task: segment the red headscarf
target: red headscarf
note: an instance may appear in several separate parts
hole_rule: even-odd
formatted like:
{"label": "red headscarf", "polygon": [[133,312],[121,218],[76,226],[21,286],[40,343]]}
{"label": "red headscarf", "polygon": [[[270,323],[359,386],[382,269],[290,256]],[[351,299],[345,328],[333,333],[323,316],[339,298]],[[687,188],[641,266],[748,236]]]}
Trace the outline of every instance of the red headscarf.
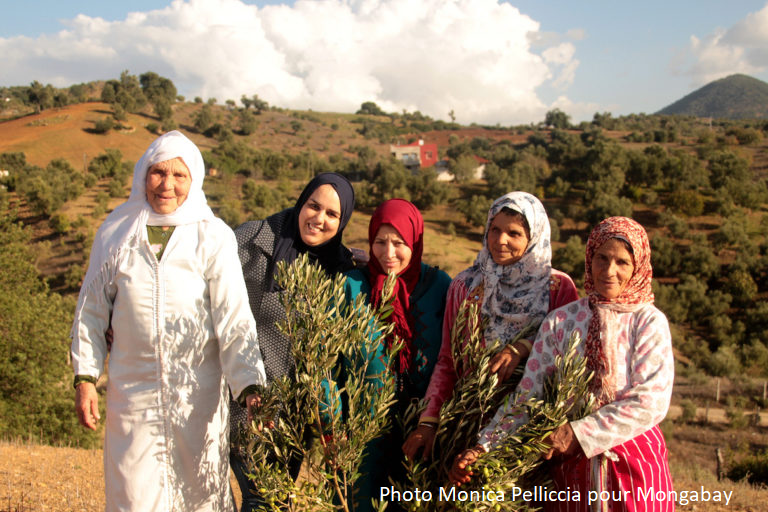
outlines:
{"label": "red headscarf", "polygon": [[[649,241],[645,229],[634,220],[624,217],[610,217],[598,224],[591,233],[587,243],[585,285],[593,315],[589,325],[585,349],[587,357],[587,367],[595,373],[592,383],[592,388],[597,394],[598,400],[603,404],[612,401],[616,390],[614,381],[615,369],[611,367],[614,360],[615,338],[618,321],[616,314],[622,312],[632,312],[654,301],[652,289],[652,272]],[[605,242],[614,238],[624,241],[632,247],[634,269],[632,276],[620,296],[610,300],[603,297],[595,290],[592,272],[592,260],[595,253]]]}
{"label": "red headscarf", "polygon": [[[411,260],[406,268],[397,275],[392,306],[394,310],[388,320],[394,324],[394,334],[403,341],[403,347],[399,354],[399,372],[408,372],[412,358],[413,319],[409,311],[409,299],[419,280],[423,247],[423,237],[424,225],[422,216],[416,206],[403,199],[391,199],[381,204],[373,214],[369,226],[369,248],[371,256],[368,263],[368,268],[370,273],[371,295],[373,305],[378,306],[381,300],[381,293],[387,274],[373,254],[373,244],[379,229],[383,224],[391,225],[400,235],[412,252]],[[388,346],[392,344],[392,339],[387,339]]]}

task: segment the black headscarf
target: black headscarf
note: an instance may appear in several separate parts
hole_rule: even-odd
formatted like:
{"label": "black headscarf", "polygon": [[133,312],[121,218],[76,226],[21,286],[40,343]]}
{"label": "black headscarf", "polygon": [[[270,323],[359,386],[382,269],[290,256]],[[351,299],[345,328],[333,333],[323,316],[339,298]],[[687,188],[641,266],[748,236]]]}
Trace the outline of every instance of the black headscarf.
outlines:
{"label": "black headscarf", "polygon": [[[353,267],[352,254],[342,243],[342,234],[352,214],[355,204],[354,190],[350,182],[344,177],[335,173],[321,173],[311,180],[306,186],[297,200],[290,214],[278,236],[273,257],[273,265],[282,260],[288,263],[293,262],[299,254],[307,253],[312,261],[316,262],[331,276],[337,273],[346,271]],[[301,237],[298,222],[299,213],[306,202],[315,190],[325,184],[331,185],[340,197],[341,215],[338,230],[335,236],[325,243],[318,246],[309,246],[304,243]]]}

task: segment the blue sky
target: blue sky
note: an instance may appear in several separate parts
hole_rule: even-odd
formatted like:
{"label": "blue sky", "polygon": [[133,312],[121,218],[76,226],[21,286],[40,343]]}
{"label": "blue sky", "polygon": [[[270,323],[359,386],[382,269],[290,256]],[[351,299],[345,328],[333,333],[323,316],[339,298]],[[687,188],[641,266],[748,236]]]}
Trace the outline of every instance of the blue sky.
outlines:
{"label": "blue sky", "polygon": [[444,120],[453,109],[459,121],[506,125],[539,121],[547,110],[560,107],[576,120],[589,119],[596,110],[619,114],[654,112],[710,81],[737,72],[768,81],[768,1],[667,0],[636,3],[608,1],[464,0],[299,0],[293,2],[226,0],[133,0],[129,2],[99,2],[86,0],[13,2],[0,0],[0,86],[25,85],[34,80],[59,86],[117,77],[124,68],[136,74],[151,70],[174,80],[181,94],[222,100],[255,94],[278,106],[352,112],[364,101],[374,100],[386,110],[418,110]]}

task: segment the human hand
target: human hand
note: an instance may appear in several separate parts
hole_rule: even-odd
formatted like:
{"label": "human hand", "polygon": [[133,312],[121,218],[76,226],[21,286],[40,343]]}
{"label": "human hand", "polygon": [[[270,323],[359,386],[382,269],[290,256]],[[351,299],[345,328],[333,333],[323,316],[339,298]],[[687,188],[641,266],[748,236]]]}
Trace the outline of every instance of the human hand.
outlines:
{"label": "human hand", "polygon": [[[247,394],[245,401],[247,413],[247,423],[250,424],[254,421],[254,413],[257,413],[262,404],[261,396],[257,393],[253,393],[248,395]],[[258,429],[261,430],[263,425],[264,426],[269,429],[274,428],[274,419],[269,419],[264,422],[264,424],[259,424]]]}
{"label": "human hand", "polygon": [[331,468],[338,469],[339,464],[337,459],[342,446],[346,441],[346,436],[342,433],[337,440],[333,434],[323,434],[321,437],[321,444],[325,463]]}
{"label": "human hand", "polygon": [[79,422],[81,425],[92,430],[96,430],[100,416],[98,405],[98,394],[93,383],[84,381],[79,383],[76,388],[75,407]]}
{"label": "human hand", "polygon": [[436,434],[437,429],[437,425],[424,423],[420,423],[417,427],[408,437],[404,444],[402,445],[402,449],[407,459],[414,460],[419,450],[423,448],[422,460],[427,461],[431,455],[432,448]]}
{"label": "human hand", "polygon": [[503,349],[494,355],[489,362],[489,370],[491,374],[498,373],[499,382],[504,382],[510,377],[511,377],[515,369],[523,359],[524,355],[522,354],[517,346],[506,345]]}
{"label": "human hand", "polygon": [[552,446],[547,453],[541,455],[543,459],[548,460],[557,456],[572,456],[581,448],[569,422],[555,429],[546,441]]}
{"label": "human hand", "polygon": [[486,452],[485,451],[482,446],[478,445],[476,447],[465,450],[456,457],[448,473],[449,480],[455,485],[459,485],[470,482],[473,473],[469,468],[475,463],[481,454]]}

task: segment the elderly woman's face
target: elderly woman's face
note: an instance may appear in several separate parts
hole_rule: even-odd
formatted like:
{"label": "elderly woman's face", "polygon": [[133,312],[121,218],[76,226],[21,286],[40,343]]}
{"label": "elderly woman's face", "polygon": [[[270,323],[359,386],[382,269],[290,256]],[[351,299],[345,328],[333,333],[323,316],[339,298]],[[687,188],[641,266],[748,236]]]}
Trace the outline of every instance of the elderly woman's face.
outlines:
{"label": "elderly woman's face", "polygon": [[148,202],[154,211],[159,214],[171,214],[187,199],[191,185],[191,174],[182,159],[177,157],[173,159],[154,164],[148,169],[146,179],[146,193]]}
{"label": "elderly woman's face", "polygon": [[529,242],[529,236],[519,215],[513,215],[501,210],[492,220],[487,235],[487,245],[494,262],[499,265],[508,265],[516,262],[521,259],[524,254]]}
{"label": "elderly woman's face", "polygon": [[324,184],[317,188],[310,196],[301,208],[298,218],[298,225],[301,238],[304,243],[311,247],[318,246],[327,242],[337,234],[342,215],[339,195],[331,184]]}
{"label": "elderly woman's face", "polygon": [[615,238],[611,238],[601,245],[593,254],[591,268],[594,287],[598,294],[604,298],[610,300],[617,298],[623,293],[633,274],[634,268],[634,259],[623,241]]}

